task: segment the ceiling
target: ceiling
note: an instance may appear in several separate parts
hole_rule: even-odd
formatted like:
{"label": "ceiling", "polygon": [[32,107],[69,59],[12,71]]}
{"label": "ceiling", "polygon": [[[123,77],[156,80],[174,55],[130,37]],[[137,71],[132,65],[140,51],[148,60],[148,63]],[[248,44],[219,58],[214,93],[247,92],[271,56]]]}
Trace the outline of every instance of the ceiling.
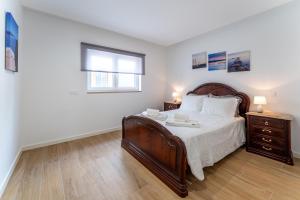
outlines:
{"label": "ceiling", "polygon": [[141,39],[161,45],[168,46],[210,31],[260,13],[289,2],[292,0],[22,0],[22,4],[26,7],[83,23],[106,29]]}

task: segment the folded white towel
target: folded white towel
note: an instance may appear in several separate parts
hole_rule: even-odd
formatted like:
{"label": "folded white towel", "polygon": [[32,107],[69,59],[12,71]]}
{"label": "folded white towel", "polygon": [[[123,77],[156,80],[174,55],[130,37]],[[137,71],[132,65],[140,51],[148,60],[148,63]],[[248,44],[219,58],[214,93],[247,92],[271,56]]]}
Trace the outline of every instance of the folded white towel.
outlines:
{"label": "folded white towel", "polygon": [[200,123],[198,121],[190,120],[187,122],[181,122],[170,119],[169,118],[166,122],[166,125],[169,126],[184,127],[196,128],[200,128]]}
{"label": "folded white towel", "polygon": [[164,121],[168,118],[167,114],[163,113],[158,113],[158,115],[150,115],[146,112],[148,111],[144,111],[142,114],[142,115],[151,119],[160,121]]}
{"label": "folded white towel", "polygon": [[154,109],[147,108],[149,109],[146,110],[147,114],[147,115],[152,116],[158,116],[160,114],[159,111],[160,110]]}
{"label": "folded white towel", "polygon": [[183,122],[188,122],[189,120],[189,116],[185,114],[181,113],[174,113],[174,121]]}

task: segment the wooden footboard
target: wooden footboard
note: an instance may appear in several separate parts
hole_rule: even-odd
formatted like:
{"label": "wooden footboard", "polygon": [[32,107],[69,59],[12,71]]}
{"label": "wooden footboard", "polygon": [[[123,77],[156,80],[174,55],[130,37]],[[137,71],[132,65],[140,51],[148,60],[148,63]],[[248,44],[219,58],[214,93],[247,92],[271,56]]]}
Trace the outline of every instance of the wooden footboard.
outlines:
{"label": "wooden footboard", "polygon": [[125,149],[138,160],[161,180],[180,196],[184,197],[188,195],[187,187],[185,178],[187,165],[186,152],[185,146],[181,139],[170,133],[167,129],[157,122],[148,118],[140,116],[130,116],[128,117],[124,117],[122,123],[122,147]]}

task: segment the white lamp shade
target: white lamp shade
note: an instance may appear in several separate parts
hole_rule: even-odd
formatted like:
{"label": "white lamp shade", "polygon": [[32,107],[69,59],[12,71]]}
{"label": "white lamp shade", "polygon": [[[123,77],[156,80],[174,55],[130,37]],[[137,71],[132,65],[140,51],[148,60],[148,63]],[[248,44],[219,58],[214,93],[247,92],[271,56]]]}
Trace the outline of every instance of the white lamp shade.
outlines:
{"label": "white lamp shade", "polygon": [[266,97],[264,96],[254,96],[254,104],[259,105],[263,105],[267,104]]}
{"label": "white lamp shade", "polygon": [[178,97],[178,93],[177,92],[173,92],[172,95],[174,98]]}

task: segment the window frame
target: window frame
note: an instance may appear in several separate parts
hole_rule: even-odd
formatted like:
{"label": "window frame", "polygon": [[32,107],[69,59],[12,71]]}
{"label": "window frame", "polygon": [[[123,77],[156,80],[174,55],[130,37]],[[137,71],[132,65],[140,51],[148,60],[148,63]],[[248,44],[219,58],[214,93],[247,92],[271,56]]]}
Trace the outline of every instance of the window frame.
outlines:
{"label": "window frame", "polygon": [[[142,75],[145,75],[145,54],[124,50],[109,47],[96,45],[88,43],[82,42],[81,43],[81,71],[82,71],[86,72],[86,76],[87,90],[88,93],[102,93],[135,92],[141,92],[142,90]],[[130,87],[118,87],[118,75],[124,73],[122,72],[117,72],[113,70],[111,71],[104,71],[88,69],[85,65],[85,64],[87,60],[87,50],[90,49],[102,51],[121,55],[130,56],[136,57],[141,59],[141,72],[137,73],[127,73],[127,74],[131,74],[135,76],[135,86],[134,88]],[[113,77],[113,87],[91,87],[91,73],[94,73],[92,72],[107,73],[112,73]]]}
{"label": "window frame", "polygon": [[[119,93],[138,92],[142,92],[142,83],[141,85],[142,80],[142,76],[140,75],[132,74],[135,75],[135,86],[137,86],[133,88],[129,87],[118,87],[118,75],[121,73],[112,73],[113,83],[113,87],[91,87],[91,73],[94,71],[87,71],[87,77],[86,81],[87,85],[87,93]],[[94,72],[95,73],[107,73],[105,72]]]}

